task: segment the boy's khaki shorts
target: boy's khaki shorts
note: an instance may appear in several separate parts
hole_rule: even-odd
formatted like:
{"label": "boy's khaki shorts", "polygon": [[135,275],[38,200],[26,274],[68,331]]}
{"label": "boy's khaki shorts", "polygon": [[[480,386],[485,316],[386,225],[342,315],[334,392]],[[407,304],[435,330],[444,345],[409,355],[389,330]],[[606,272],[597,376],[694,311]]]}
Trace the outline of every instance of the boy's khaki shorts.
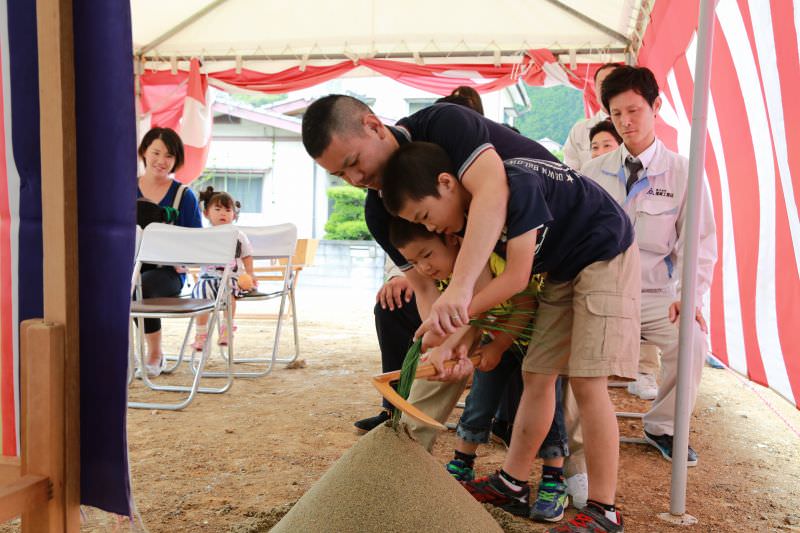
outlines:
{"label": "boy's khaki shorts", "polygon": [[595,262],[584,268],[575,279],[567,282],[553,282],[546,280],[540,295],[532,339],[522,365],[523,371],[544,374],[558,374],[575,377],[590,377],[613,376],[624,379],[634,379],[637,374],[640,344],[640,321],[641,275],[638,246],[635,242],[624,252],[610,260]]}

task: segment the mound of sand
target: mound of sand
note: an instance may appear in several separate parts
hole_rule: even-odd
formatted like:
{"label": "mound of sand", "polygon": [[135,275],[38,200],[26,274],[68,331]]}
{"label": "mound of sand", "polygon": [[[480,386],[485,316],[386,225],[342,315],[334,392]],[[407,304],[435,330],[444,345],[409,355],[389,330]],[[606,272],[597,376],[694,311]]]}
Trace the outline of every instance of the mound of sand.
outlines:
{"label": "mound of sand", "polygon": [[502,529],[487,511],[460,486],[431,455],[407,436],[396,432],[387,426],[380,426],[363,437],[332,466],[271,531],[275,533],[317,532],[322,533],[450,532],[501,533]]}

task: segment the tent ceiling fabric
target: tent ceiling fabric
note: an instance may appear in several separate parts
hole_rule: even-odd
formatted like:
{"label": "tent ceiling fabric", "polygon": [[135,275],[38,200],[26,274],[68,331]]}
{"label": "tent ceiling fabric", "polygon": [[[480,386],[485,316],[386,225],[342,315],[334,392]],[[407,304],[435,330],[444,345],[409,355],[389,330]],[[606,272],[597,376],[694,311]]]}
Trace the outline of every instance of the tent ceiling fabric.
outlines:
{"label": "tent ceiling fabric", "polygon": [[529,49],[549,48],[569,55],[569,51],[592,52],[602,60],[613,52],[614,59],[622,59],[630,41],[643,32],[643,2],[646,10],[653,0],[496,0],[462,0],[455,2],[408,0],[401,3],[375,0],[341,0],[337,2],[310,0],[277,1],[273,0],[132,0],[134,53],[152,61],[203,57],[206,62],[218,60],[235,61],[238,55],[246,61],[260,59],[301,61],[305,60],[369,57],[418,57],[420,61],[433,57],[483,57],[488,61],[498,61],[497,52],[508,62],[507,57]]}

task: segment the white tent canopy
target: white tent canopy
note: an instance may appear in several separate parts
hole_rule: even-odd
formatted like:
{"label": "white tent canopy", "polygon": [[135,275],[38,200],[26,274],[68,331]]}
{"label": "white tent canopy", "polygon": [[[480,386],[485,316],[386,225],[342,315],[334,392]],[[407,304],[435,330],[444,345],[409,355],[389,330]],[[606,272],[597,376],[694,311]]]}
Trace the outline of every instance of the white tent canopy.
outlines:
{"label": "white tent canopy", "polygon": [[544,48],[552,50],[564,63],[626,60],[626,53],[636,54],[653,1],[646,0],[493,0],[462,0],[458,2],[419,0],[392,2],[373,0],[346,0],[335,2],[312,0],[277,1],[273,0],[136,0],[131,2],[133,22],[134,54],[153,66],[160,62],[173,62],[201,56],[208,69],[215,70],[237,65],[264,71],[285,68],[288,63],[365,58],[391,58],[440,63],[482,57],[489,63],[515,62],[524,50]]}

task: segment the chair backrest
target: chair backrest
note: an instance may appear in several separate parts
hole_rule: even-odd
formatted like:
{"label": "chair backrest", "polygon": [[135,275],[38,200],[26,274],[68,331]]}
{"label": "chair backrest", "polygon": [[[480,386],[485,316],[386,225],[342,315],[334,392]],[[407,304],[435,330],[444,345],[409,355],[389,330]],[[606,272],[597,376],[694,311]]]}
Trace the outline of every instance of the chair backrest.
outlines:
{"label": "chair backrest", "polygon": [[159,223],[148,224],[144,231],[137,257],[137,262],[171,265],[204,265],[226,264],[234,259],[238,240],[238,232],[236,227],[231,225],[218,226],[207,228],[187,228],[174,225]]}
{"label": "chair backrest", "polygon": [[305,267],[313,265],[314,260],[318,246],[319,240],[317,239],[298,239],[292,262],[292,266],[301,266]]}
{"label": "chair backrest", "polygon": [[247,236],[253,248],[253,259],[287,258],[294,254],[297,240],[297,229],[295,225],[291,223],[266,226],[237,226],[237,228]]}
{"label": "chair backrest", "polygon": [[143,229],[139,226],[137,225],[135,226],[136,230],[136,235],[135,244],[134,257],[135,259],[138,255],[139,250],[143,234]]}

